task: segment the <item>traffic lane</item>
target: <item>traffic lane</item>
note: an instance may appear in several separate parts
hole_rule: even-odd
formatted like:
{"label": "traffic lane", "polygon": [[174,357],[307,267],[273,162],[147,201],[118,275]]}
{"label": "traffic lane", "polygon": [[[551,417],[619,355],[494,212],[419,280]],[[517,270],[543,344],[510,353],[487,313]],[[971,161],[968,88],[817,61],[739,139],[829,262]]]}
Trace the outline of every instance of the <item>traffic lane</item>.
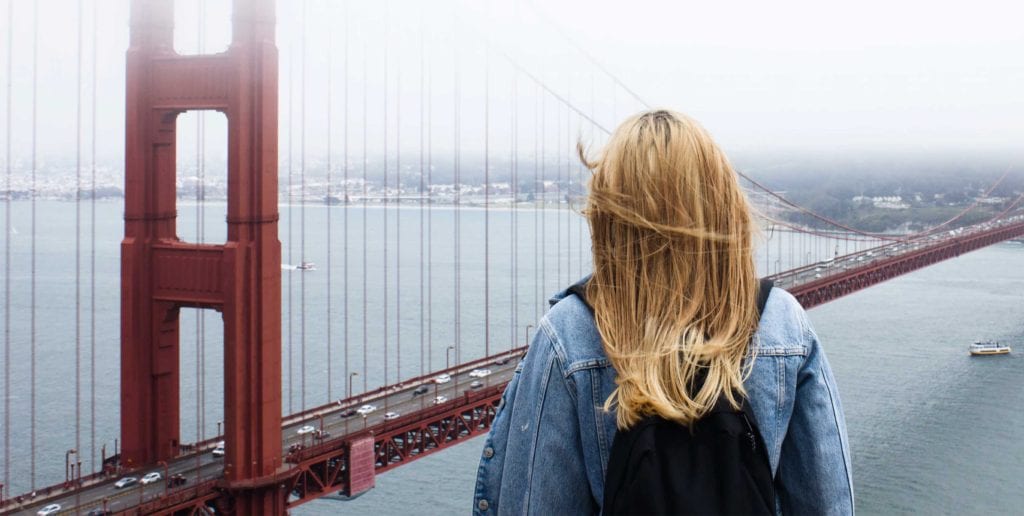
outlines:
{"label": "traffic lane", "polygon": [[[389,411],[399,412],[394,407],[406,408],[410,401],[425,400],[420,406],[425,409],[432,406],[431,402],[437,395],[443,395],[449,400],[467,390],[473,390],[469,386],[474,380],[480,380],[486,386],[493,385],[494,380],[483,381],[489,378],[502,378],[497,381],[509,381],[518,363],[518,357],[513,357],[508,363],[499,365],[493,364],[478,369],[491,369],[491,374],[481,379],[469,376],[474,370],[465,371],[451,376],[451,381],[439,384],[430,380],[410,386],[406,389],[376,398],[363,400],[362,405],[374,405],[377,409],[363,418],[357,414],[344,419],[340,417],[341,412],[358,407],[358,405],[346,405],[323,413],[323,429],[331,433],[329,439],[337,437],[331,429],[343,428],[344,424],[336,424],[335,421],[359,421],[357,429],[354,423],[347,423],[353,432],[383,422],[383,415]],[[310,445],[317,442],[311,433],[303,435],[298,434],[298,429],[311,425],[315,429],[320,429],[321,417],[312,417],[287,426],[283,429],[285,449],[294,444]],[[431,390],[421,395],[414,395],[413,391],[421,385],[426,385]]]}
{"label": "traffic lane", "polygon": [[[78,507],[80,512],[87,512],[92,509],[102,507],[103,500],[116,501],[122,510],[137,504],[140,495],[147,500],[163,492],[162,488],[166,486],[166,480],[163,468],[157,467],[130,473],[116,477],[111,477],[108,481],[88,487],[78,492],[70,492],[60,497],[43,500],[27,505],[14,514],[33,514],[44,506],[55,503],[60,504],[63,510],[70,510]],[[196,457],[188,457],[169,462],[168,475],[182,474],[188,476],[190,484],[194,485],[200,474],[206,475],[209,471],[200,471],[212,465],[216,465],[216,469],[222,469],[208,453],[199,455],[199,468],[196,468]],[[131,487],[118,489],[115,485],[118,480],[131,476],[139,479],[151,472],[159,472],[163,478],[146,486],[141,486],[141,482]]]}
{"label": "traffic lane", "polygon": [[[401,417],[418,411],[427,409],[434,406],[432,402],[436,395],[444,395],[450,401],[466,392],[471,392],[509,382],[514,374],[514,368],[489,375],[483,378],[460,379],[460,383],[456,385],[455,380],[444,384],[434,384],[435,392],[432,387],[430,392],[416,396],[406,393],[402,396],[390,398],[387,406],[379,405],[375,411],[370,413],[366,418],[356,415],[345,418],[324,418],[324,430],[331,434],[330,438],[334,438],[344,436],[384,422],[384,415],[389,411],[395,412]],[[484,385],[479,389],[472,389],[470,385],[472,380],[479,380]]]}

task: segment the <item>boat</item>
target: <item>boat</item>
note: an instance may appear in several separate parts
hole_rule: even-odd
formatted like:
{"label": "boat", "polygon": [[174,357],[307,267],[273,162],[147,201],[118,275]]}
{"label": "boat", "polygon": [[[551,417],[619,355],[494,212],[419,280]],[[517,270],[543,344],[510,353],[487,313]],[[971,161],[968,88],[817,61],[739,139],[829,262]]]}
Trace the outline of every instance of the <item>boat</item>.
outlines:
{"label": "boat", "polygon": [[298,270],[316,270],[316,266],[314,262],[303,262],[295,268]]}
{"label": "boat", "polygon": [[977,341],[969,346],[970,355],[990,355],[1009,354],[1011,350],[1010,346],[991,341]]}

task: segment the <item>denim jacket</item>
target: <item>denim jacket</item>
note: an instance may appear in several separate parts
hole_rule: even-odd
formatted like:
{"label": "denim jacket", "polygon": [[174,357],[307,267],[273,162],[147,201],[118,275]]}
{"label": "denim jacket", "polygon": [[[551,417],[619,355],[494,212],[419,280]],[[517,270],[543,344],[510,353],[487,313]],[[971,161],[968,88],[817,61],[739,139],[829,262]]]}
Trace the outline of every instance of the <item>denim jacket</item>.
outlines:
{"label": "denim jacket", "polygon": [[[473,512],[478,515],[505,514],[600,514],[609,452],[616,431],[615,412],[605,412],[603,405],[615,386],[615,376],[590,312],[579,298],[564,291],[551,298],[552,307],[539,323],[538,331],[504,393],[483,450],[477,476]],[[772,290],[751,346],[757,347],[752,372],[744,384],[768,453],[776,484],[777,512],[787,514],[853,514],[854,506],[850,456],[843,413],[831,368],[802,308],[790,293],[778,288]]]}

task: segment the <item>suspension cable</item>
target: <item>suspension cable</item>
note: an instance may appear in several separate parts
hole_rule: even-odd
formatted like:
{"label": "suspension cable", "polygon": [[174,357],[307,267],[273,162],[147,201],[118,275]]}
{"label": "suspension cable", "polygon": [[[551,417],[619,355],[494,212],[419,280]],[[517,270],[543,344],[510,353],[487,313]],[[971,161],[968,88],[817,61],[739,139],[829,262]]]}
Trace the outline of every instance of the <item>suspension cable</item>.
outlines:
{"label": "suspension cable", "polygon": [[92,4],[91,45],[92,54],[91,59],[91,93],[90,164],[91,180],[90,247],[91,251],[90,260],[90,419],[90,471],[96,471],[96,388],[96,274],[96,194],[97,190],[96,175],[97,123],[97,37],[98,3],[94,0]]}
{"label": "suspension cable", "polygon": [[343,326],[344,355],[345,363],[346,397],[351,397],[352,393],[348,381],[350,376],[349,327],[350,318],[348,293],[349,287],[348,282],[350,274],[349,267],[349,216],[350,208],[349,155],[349,90],[350,86],[349,67],[349,41],[350,35],[349,12],[349,0],[344,1],[344,62],[343,117],[344,123],[343,164],[344,194],[342,199],[343,205],[343,272],[343,309],[344,313]]}
{"label": "suspension cable", "polygon": [[306,410],[306,310],[305,306],[306,296],[306,250],[305,241],[306,233],[305,229],[306,213],[306,156],[307,152],[306,139],[306,101],[307,19],[307,0],[303,0],[301,8],[301,21],[302,33],[300,42],[301,48],[300,71],[300,214],[300,269],[301,273],[300,278],[300,364],[301,406],[302,410]]}
{"label": "suspension cable", "polygon": [[[367,222],[368,172],[367,168],[368,158],[367,148],[368,128],[368,71],[366,38],[363,39],[362,66],[363,77],[362,98],[363,109],[362,118],[362,208],[362,241],[367,243]],[[362,245],[362,252],[362,367],[362,377],[363,387],[362,392],[366,392],[368,385],[367,371],[368,329],[367,318],[368,312],[367,289],[367,273],[368,260],[367,245]]]}
{"label": "suspension cable", "polygon": [[419,18],[419,45],[420,49],[419,78],[419,119],[420,123],[419,134],[419,277],[420,347],[420,361],[419,376],[425,375],[425,322],[426,309],[424,300],[425,288],[424,264],[425,212],[424,196],[425,188],[424,163],[424,114],[425,52],[424,23],[423,19],[424,9],[420,3]]}
{"label": "suspension cable", "polygon": [[485,86],[484,103],[484,216],[485,223],[484,262],[484,332],[485,356],[490,356],[490,241],[490,166],[489,162],[490,102],[490,76],[489,45],[485,44],[484,59],[484,82]]}
{"label": "suspension cable", "polygon": [[327,392],[327,402],[333,400],[332,391],[332,347],[331,342],[333,321],[332,312],[332,235],[331,226],[334,201],[332,197],[332,128],[333,108],[332,97],[333,59],[334,39],[329,31],[327,46],[326,110],[326,194],[325,198],[326,208],[326,242],[327,246],[326,267],[326,282],[327,290],[325,326],[326,324]]}
{"label": "suspension cable", "polygon": [[[81,140],[82,118],[82,72],[83,68],[82,59],[83,25],[82,17],[83,11],[82,0],[76,0],[76,79],[75,83],[76,91],[76,117],[75,127],[76,135],[75,154],[76,184],[75,207],[75,222],[76,226],[75,243],[75,331],[74,335],[75,343],[75,427],[74,450],[81,450],[81,324],[81,206],[82,190],[81,157],[82,151]],[[76,502],[78,498],[78,490],[76,490]]]}
{"label": "suspension cable", "polygon": [[31,163],[32,174],[31,239],[31,293],[30,297],[31,313],[30,365],[31,373],[30,401],[31,407],[30,412],[31,488],[34,492],[36,488],[36,416],[37,322],[37,277],[36,273],[37,257],[36,245],[37,239],[37,202],[38,140],[38,62],[39,22],[38,2],[33,2],[32,93],[32,124]]}
{"label": "suspension cable", "polygon": [[288,192],[288,243],[287,241],[289,271],[287,283],[287,309],[288,317],[287,322],[288,346],[288,414],[294,413],[293,379],[294,375],[293,358],[294,353],[292,324],[293,320],[292,300],[293,286],[293,276],[292,272],[295,265],[293,258],[294,244],[293,233],[294,214],[293,189],[293,149],[294,127],[293,121],[294,105],[293,99],[294,95],[293,73],[294,59],[294,37],[289,37],[288,52],[288,96],[287,100],[288,108],[287,126],[288,140],[287,158]]}
{"label": "suspension cable", "polygon": [[[383,298],[383,360],[384,386],[389,385],[388,379],[389,341],[389,247],[389,202],[388,190],[389,186],[388,167],[388,141],[389,109],[388,100],[389,76],[388,78],[389,64],[390,24],[388,18],[390,2],[385,2],[384,10],[383,49],[383,149],[382,157],[383,163],[383,187],[382,196],[383,228],[383,286],[382,290]],[[385,407],[388,403],[388,397],[384,397]]]}
{"label": "suspension cable", "polygon": [[[11,275],[10,268],[11,260],[10,243],[12,232],[11,211],[12,165],[11,153],[12,105],[12,86],[13,5],[14,1],[8,1],[7,10],[7,61],[5,141],[6,194],[4,199],[5,211],[4,252],[5,256],[4,265],[4,422],[4,483],[10,487],[10,401],[12,397],[10,393],[11,333],[10,329],[11,295],[10,281]],[[32,195],[34,199],[35,191],[33,187]],[[34,447],[32,453],[34,458]]]}

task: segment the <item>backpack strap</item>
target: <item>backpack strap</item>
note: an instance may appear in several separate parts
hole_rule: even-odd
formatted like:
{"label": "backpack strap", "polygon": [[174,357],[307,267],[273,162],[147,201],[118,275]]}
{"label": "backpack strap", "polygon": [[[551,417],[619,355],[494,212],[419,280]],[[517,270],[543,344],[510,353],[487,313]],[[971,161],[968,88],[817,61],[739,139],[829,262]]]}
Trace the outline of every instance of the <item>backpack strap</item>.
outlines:
{"label": "backpack strap", "polygon": [[[758,318],[762,315],[774,284],[773,280],[766,278],[761,278],[759,281],[757,304],[758,312]],[[593,309],[586,298],[586,289],[588,282],[572,284],[567,290],[571,294],[576,295],[584,304],[591,313],[593,313]]]}

